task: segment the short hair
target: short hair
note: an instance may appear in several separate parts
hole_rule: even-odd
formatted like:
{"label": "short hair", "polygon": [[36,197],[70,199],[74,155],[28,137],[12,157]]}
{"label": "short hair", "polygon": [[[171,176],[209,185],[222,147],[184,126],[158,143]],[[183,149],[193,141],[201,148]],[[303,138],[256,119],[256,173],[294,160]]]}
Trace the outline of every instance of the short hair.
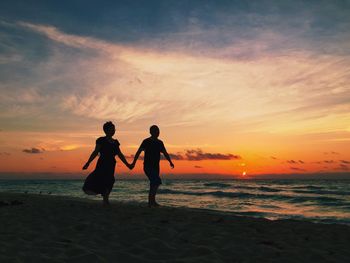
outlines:
{"label": "short hair", "polygon": [[150,128],[150,134],[152,134],[152,135],[157,132],[159,132],[159,127],[156,125],[152,125]]}
{"label": "short hair", "polygon": [[106,122],[103,126],[103,129],[105,133],[108,133],[106,132],[112,128],[115,128],[115,125],[110,121]]}

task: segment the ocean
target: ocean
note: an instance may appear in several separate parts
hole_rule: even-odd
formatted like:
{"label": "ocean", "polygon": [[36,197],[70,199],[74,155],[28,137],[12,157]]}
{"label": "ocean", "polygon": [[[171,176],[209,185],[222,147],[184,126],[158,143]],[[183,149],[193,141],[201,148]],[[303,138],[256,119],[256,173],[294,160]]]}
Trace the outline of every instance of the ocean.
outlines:
{"label": "ocean", "polygon": [[[197,208],[224,211],[240,215],[265,218],[273,220],[282,219],[289,219],[313,221],[313,222],[350,224],[350,180],[216,180],[201,180],[163,179],[163,184],[160,188],[157,199],[160,204],[168,206]],[[92,199],[101,199],[101,197],[87,196],[82,191],[83,180],[0,180],[0,192],[38,193]],[[148,180],[121,180],[117,179],[110,197],[111,201],[116,200],[123,202],[137,202],[146,203],[148,194]]]}

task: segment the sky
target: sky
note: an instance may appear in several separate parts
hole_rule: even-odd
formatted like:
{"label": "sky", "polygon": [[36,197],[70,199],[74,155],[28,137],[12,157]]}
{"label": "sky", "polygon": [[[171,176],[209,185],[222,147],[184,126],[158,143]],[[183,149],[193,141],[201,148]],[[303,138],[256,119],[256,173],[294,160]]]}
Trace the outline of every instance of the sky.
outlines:
{"label": "sky", "polygon": [[[80,170],[94,148],[95,140],[103,134],[102,125],[107,121],[114,121],[117,131],[115,137],[120,141],[122,152],[131,160],[142,140],[149,136],[149,127],[155,123],[161,128],[160,138],[175,161],[174,171],[165,160],[161,162],[162,174],[183,178],[195,177],[226,178],[258,178],[268,174],[277,179],[282,173],[291,177],[315,174],[350,175],[350,1],[260,1],[205,1],[164,1],[28,1],[2,0],[0,4],[0,175],[26,176],[45,175],[55,178],[63,174],[70,176],[84,176],[94,168],[94,163],[87,172]],[[130,178],[142,174],[142,159],[131,173],[119,160],[116,173]]]}

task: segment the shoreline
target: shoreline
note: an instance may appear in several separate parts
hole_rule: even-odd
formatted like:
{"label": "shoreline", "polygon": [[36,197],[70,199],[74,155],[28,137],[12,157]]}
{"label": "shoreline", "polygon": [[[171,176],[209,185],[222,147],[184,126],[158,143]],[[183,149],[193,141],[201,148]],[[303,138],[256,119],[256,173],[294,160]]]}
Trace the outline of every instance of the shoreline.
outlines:
{"label": "shoreline", "polygon": [[349,262],[350,227],[342,224],[324,224],[295,220],[273,220],[235,215],[229,212],[190,208],[164,207],[149,209],[145,203],[137,203],[113,202],[110,207],[103,207],[100,201],[64,196],[0,192],[0,204],[6,201],[10,204],[0,206],[0,223],[2,227],[0,231],[0,262],[18,261],[82,262],[314,262]]}

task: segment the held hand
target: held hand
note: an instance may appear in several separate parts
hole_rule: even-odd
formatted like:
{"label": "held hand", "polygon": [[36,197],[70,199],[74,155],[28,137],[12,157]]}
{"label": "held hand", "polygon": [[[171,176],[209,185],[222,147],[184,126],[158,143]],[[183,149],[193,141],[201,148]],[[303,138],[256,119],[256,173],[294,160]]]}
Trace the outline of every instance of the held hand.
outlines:
{"label": "held hand", "polygon": [[133,162],[134,163],[130,164],[130,170],[131,170],[135,167],[135,163]]}
{"label": "held hand", "polygon": [[172,169],[174,168],[174,164],[171,162],[170,161],[170,165]]}
{"label": "held hand", "polygon": [[134,167],[133,164],[127,164],[127,166],[131,171]]}
{"label": "held hand", "polygon": [[89,167],[89,163],[86,163],[83,167],[82,169],[85,170]]}

